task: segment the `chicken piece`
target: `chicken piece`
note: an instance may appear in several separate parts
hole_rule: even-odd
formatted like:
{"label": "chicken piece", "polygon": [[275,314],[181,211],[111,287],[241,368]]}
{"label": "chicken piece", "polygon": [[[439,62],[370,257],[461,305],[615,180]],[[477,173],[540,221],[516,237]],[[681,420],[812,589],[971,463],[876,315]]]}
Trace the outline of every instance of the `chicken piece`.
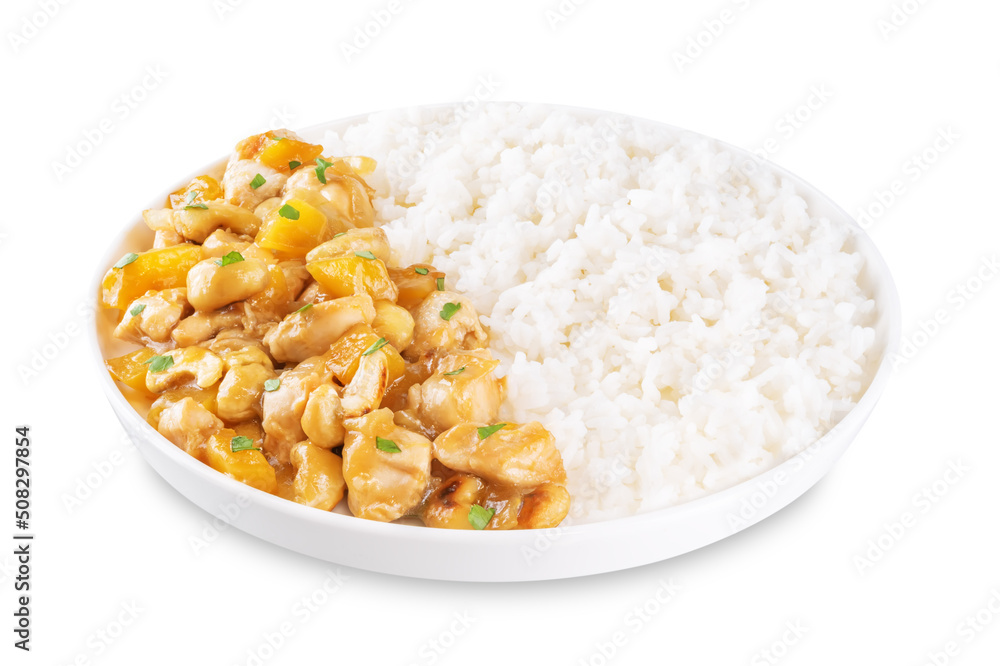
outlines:
{"label": "chicken piece", "polygon": [[455,529],[475,529],[469,520],[469,513],[473,505],[479,504],[485,486],[478,477],[466,474],[456,474],[444,480],[429,494],[422,508],[420,516],[425,525],[429,527]]}
{"label": "chicken piece", "polygon": [[332,384],[323,384],[312,390],[307,400],[301,420],[301,426],[304,433],[313,444],[325,449],[330,449],[343,443],[346,432],[343,426],[344,415],[341,403],[341,398],[336,387]]}
{"label": "chicken piece", "polygon": [[305,307],[286,317],[264,336],[264,342],[268,346],[271,356],[280,362],[295,362],[327,352],[331,345],[350,328],[359,323],[371,324],[376,314],[372,299],[366,295],[356,295]]}
{"label": "chicken piece", "polygon": [[304,441],[293,446],[290,452],[290,460],[295,472],[293,483],[294,500],[298,503],[325,511],[329,511],[341,501],[346,489],[342,468],[343,462],[340,456],[309,441]]}
{"label": "chicken piece", "polygon": [[389,368],[389,361],[384,349],[380,349],[370,354],[361,356],[358,368],[354,376],[345,388],[342,403],[343,414],[347,418],[354,418],[362,416],[377,408],[380,404],[388,386]]}
{"label": "chicken piece", "polygon": [[160,412],[157,427],[158,432],[175,445],[195,458],[204,459],[203,451],[204,443],[214,434],[225,427],[223,422],[201,404],[190,397],[186,397],[168,406]]}
{"label": "chicken piece", "polygon": [[437,361],[435,373],[421,384],[415,384],[409,388],[407,404],[429,428],[435,436],[459,424],[468,422],[491,423],[496,421],[504,393],[503,382],[492,373],[500,362],[492,359],[488,350],[476,350],[465,352],[453,352]]}
{"label": "chicken piece", "polygon": [[343,473],[347,485],[349,508],[356,517],[389,522],[411,513],[420,505],[430,478],[432,444],[427,438],[399,427],[393,423],[391,410],[379,409],[360,418],[345,420],[347,434],[343,451]]}
{"label": "chicken piece", "polygon": [[252,237],[232,233],[223,229],[218,229],[210,234],[202,244],[202,253],[205,258],[220,258],[227,254],[234,251],[242,253],[246,251],[253,241]]}
{"label": "chicken piece", "polygon": [[404,308],[386,300],[376,300],[375,305],[376,314],[371,327],[382,337],[386,338],[397,351],[402,352],[409,346],[413,339],[414,333],[414,321],[412,315]]}
{"label": "chicken piece", "polygon": [[386,263],[390,262],[390,248],[386,234],[382,229],[376,227],[351,229],[310,250],[305,259],[309,262],[338,257],[351,256],[356,252],[369,251],[378,259]]}
{"label": "chicken piece", "polygon": [[240,437],[233,429],[223,429],[209,437],[204,448],[205,462],[214,469],[240,482],[273,495],[278,489],[276,472],[261,451],[257,448],[238,448],[236,438]]}
{"label": "chicken piece", "polygon": [[280,262],[278,265],[284,273],[287,290],[290,300],[296,300],[308,282],[312,280],[310,275],[303,260],[290,260]]}
{"label": "chicken piece", "polygon": [[464,423],[450,429],[434,439],[434,457],[443,464],[456,471],[475,474],[487,481],[515,488],[534,488],[545,483],[565,484],[566,476],[561,456],[556,446],[553,436],[537,421],[522,425],[510,424],[498,424],[491,426]]}
{"label": "chicken piece", "polygon": [[388,267],[388,275],[397,288],[398,294],[396,301],[398,305],[412,311],[416,308],[430,295],[439,290],[438,285],[443,285],[446,275],[428,264],[415,264],[405,268],[395,267]]}
{"label": "chicken piece", "polygon": [[226,364],[227,369],[236,365],[251,363],[261,363],[273,369],[273,361],[267,354],[261,341],[255,338],[246,335],[244,331],[231,329],[221,332],[214,338],[200,344],[221,357]]}
{"label": "chicken piece", "polygon": [[153,248],[156,249],[169,247],[183,243],[185,238],[172,229],[162,229],[155,231],[154,238]]}
{"label": "chicken piece", "polygon": [[244,208],[220,201],[211,201],[177,210],[171,209],[151,209],[143,212],[144,221],[153,231],[172,231],[186,239],[201,243],[213,232],[218,229],[225,229],[238,234],[247,235],[256,235],[261,223],[260,218]]}
{"label": "chicken piece", "polygon": [[[280,172],[253,159],[239,159],[238,155],[233,155],[228,162],[222,181],[226,200],[230,203],[252,210],[259,204],[268,198],[279,196],[288,178],[286,174]],[[256,188],[252,185],[258,184]]]}
{"label": "chicken piece", "polygon": [[349,174],[339,174],[328,168],[325,172],[327,183],[323,184],[318,179],[315,168],[305,168],[297,171],[290,176],[284,188],[285,195],[295,191],[295,196],[302,198],[305,192],[310,192],[314,195],[308,200],[324,212],[333,226],[343,231],[355,228],[369,228],[374,226],[374,210],[371,200],[372,191],[362,178]]}
{"label": "chicken piece", "polygon": [[478,314],[469,300],[454,292],[446,291],[437,291],[427,297],[414,312],[415,329],[413,341],[406,351],[407,360],[417,360],[426,355],[435,354],[456,350],[481,349],[487,345],[488,337],[480,323]]}
{"label": "chicken piece", "polygon": [[304,289],[298,297],[299,302],[315,304],[321,303],[336,298],[326,290],[317,281],[311,281]]}
{"label": "chicken piece", "polygon": [[187,274],[187,288],[188,300],[194,308],[200,312],[213,311],[235,302],[244,300],[264,290],[270,284],[270,277],[267,266],[263,261],[255,259],[246,259],[223,265],[219,259],[208,259],[197,263]]}
{"label": "chicken piece", "polygon": [[228,423],[237,423],[263,415],[261,403],[265,382],[277,376],[263,352],[256,350],[260,355],[265,356],[266,364],[258,362],[233,365],[227,370],[219,387],[218,396],[218,415]]}
{"label": "chicken piece", "polygon": [[279,387],[273,391],[264,391],[262,406],[263,417],[262,425],[267,436],[264,443],[264,449],[281,463],[288,463],[290,450],[293,445],[307,438],[301,423],[310,393],[319,386],[331,382],[331,372],[327,369],[324,357],[317,356],[303,361],[294,367],[281,373]]}
{"label": "chicken piece", "polygon": [[570,495],[564,486],[546,483],[523,496],[521,507],[517,517],[517,528],[522,529],[544,529],[558,526],[569,513],[570,505]]}
{"label": "chicken piece", "polygon": [[207,341],[228,329],[239,328],[242,333],[243,313],[239,306],[231,306],[222,310],[211,312],[197,312],[181,320],[170,335],[178,347],[187,347]]}
{"label": "chicken piece", "polygon": [[122,320],[115,329],[114,336],[119,339],[140,344],[161,343],[171,343],[171,333],[181,320],[193,311],[186,298],[186,291],[183,287],[149,292],[132,302],[126,310]]}
{"label": "chicken piece", "polygon": [[217,383],[222,376],[225,366],[222,360],[215,354],[201,347],[189,347],[167,351],[162,355],[172,358],[170,366],[158,371],[152,363],[146,377],[147,390],[154,393],[160,393],[166,390],[180,387],[192,383],[201,388],[207,388]]}

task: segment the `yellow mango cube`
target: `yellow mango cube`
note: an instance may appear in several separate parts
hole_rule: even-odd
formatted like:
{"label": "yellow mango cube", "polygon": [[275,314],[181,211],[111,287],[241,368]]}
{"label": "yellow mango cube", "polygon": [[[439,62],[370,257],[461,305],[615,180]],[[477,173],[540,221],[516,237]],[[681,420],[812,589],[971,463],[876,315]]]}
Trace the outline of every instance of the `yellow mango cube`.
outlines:
{"label": "yellow mango cube", "polygon": [[117,264],[108,271],[102,283],[102,301],[105,306],[124,310],[137,298],[141,297],[148,291],[185,287],[187,274],[190,269],[201,260],[201,247],[191,244],[182,244],[165,248],[155,249],[140,253],[131,253],[122,258]]}
{"label": "yellow mango cube", "polygon": [[256,242],[261,248],[274,251],[281,258],[302,258],[312,249],[327,239],[328,225],[326,216],[313,206],[297,198],[292,198],[267,214],[256,237]]}
{"label": "yellow mango cube", "polygon": [[[233,451],[234,441],[238,436],[235,430],[223,429],[211,437],[205,447],[205,456],[207,464],[214,469],[240,482],[268,493],[275,494],[278,488],[276,473],[261,451],[255,448]],[[237,439],[235,448],[239,448]]]}
{"label": "yellow mango cube", "polygon": [[397,289],[389,277],[385,264],[368,251],[347,256],[322,259],[308,263],[307,270],[325,290],[336,298],[366,293],[374,300],[396,301]]}

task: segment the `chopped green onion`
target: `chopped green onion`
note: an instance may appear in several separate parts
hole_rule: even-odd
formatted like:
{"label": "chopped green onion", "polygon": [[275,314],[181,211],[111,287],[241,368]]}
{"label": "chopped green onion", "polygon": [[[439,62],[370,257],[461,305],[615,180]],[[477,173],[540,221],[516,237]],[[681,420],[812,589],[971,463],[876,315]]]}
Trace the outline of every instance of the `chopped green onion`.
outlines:
{"label": "chopped green onion", "polygon": [[197,190],[192,190],[187,192],[184,199],[185,203],[189,205],[193,204],[199,193]]}
{"label": "chopped green onion", "polygon": [[246,259],[237,251],[232,251],[223,256],[221,259],[215,262],[218,265],[223,267],[235,263],[242,262]]}
{"label": "chopped green onion", "polygon": [[266,183],[266,179],[262,175],[257,173],[250,183],[251,187],[255,190],[257,189]]}
{"label": "chopped green onion", "polygon": [[293,160],[288,163],[289,167],[290,170],[293,171],[299,167],[300,165],[301,167],[301,162],[299,161]]}
{"label": "chopped green onion", "polygon": [[140,303],[132,307],[129,311],[130,316],[135,317],[142,313],[146,307],[146,304]]}
{"label": "chopped green onion", "polygon": [[121,269],[137,260],[139,255],[131,252],[124,255],[112,268]]}
{"label": "chopped green onion", "polygon": [[376,437],[376,445],[379,450],[389,453],[398,453],[402,451],[397,444],[392,440],[379,437]]}
{"label": "chopped green onion", "polygon": [[502,429],[508,424],[505,423],[499,423],[494,425],[483,427],[478,428],[477,431],[480,440],[484,440],[493,434]]}
{"label": "chopped green onion", "polygon": [[357,251],[353,253],[357,256],[365,259],[372,260],[376,259],[375,255],[371,251],[366,250],[362,251]]}
{"label": "chopped green onion", "polygon": [[347,234],[346,230],[345,232],[341,232],[337,234],[334,235],[333,238],[338,238]]}
{"label": "chopped green onion", "polygon": [[197,204],[187,205],[183,208],[186,210],[196,209],[207,210],[208,206],[202,203]]}
{"label": "chopped green onion", "polygon": [[301,313],[313,307],[313,303],[307,303],[307,304],[303,306],[291,314],[296,314]]}
{"label": "chopped green onion", "polygon": [[264,390],[268,392],[272,392],[278,390],[281,383],[280,379],[275,378],[266,380],[264,384]]}
{"label": "chopped green onion", "polygon": [[280,216],[289,219],[294,220],[298,220],[300,216],[300,212],[289,204],[285,204],[278,211]]}
{"label": "chopped green onion", "polygon": [[327,183],[325,172],[326,168],[331,167],[333,163],[326,160],[319,156],[316,160],[317,165],[315,172],[318,180],[323,184]]}
{"label": "chopped green onion", "polygon": [[421,267],[418,267],[414,269],[416,273],[422,275],[426,275],[429,273],[429,269]]}
{"label": "chopped green onion", "polygon": [[231,450],[233,453],[248,450],[255,450],[260,451],[261,449],[254,446],[254,440],[250,437],[239,435],[241,436],[236,436],[231,439]]}
{"label": "chopped green onion", "polygon": [[443,320],[448,321],[461,309],[461,303],[452,303],[448,302],[450,303],[445,303],[441,311],[440,310],[440,315]]}
{"label": "chopped green onion", "polygon": [[495,514],[495,509],[491,508],[485,508],[479,505],[472,505],[468,513],[468,521],[473,528],[477,530],[484,530]]}
{"label": "chopped green onion", "polygon": [[375,353],[387,344],[387,340],[380,337],[375,343],[370,346],[367,350],[362,353],[362,356],[368,356]]}
{"label": "chopped green onion", "polygon": [[279,142],[285,139],[285,137],[281,137],[271,136],[270,138],[276,142]]}
{"label": "chopped green onion", "polygon": [[445,376],[453,376],[458,375],[462,373],[466,370],[466,366],[464,366],[459,369],[451,372],[448,372],[442,374]]}
{"label": "chopped green onion", "polygon": [[440,277],[436,279],[436,284],[438,292],[439,291],[444,291],[444,277]]}
{"label": "chopped green onion", "polygon": [[143,363],[149,365],[149,371],[156,373],[164,371],[168,369],[174,365],[174,360],[172,356],[166,355],[154,356]]}

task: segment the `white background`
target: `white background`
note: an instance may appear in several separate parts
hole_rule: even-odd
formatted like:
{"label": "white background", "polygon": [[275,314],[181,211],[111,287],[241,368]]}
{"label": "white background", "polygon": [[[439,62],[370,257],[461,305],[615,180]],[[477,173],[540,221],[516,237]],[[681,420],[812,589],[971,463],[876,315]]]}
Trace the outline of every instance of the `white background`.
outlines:
{"label": "white background", "polygon": [[[988,262],[1000,248],[997,202],[999,6],[986,0],[894,1],[907,9],[892,27],[893,0],[720,0],[702,3],[567,0],[557,22],[558,1],[483,3],[437,0],[402,0],[387,26],[349,59],[341,46],[390,2],[124,1],[52,2],[46,18],[36,0],[6,0],[0,13],[3,107],[0,255],[4,301],[0,534],[6,544],[13,529],[13,428],[30,423],[34,439],[34,650],[28,655],[12,648],[12,557],[1,547],[3,664],[243,664],[287,620],[295,631],[265,663],[622,664],[994,664],[1000,651],[1000,590],[997,309],[1000,287]],[[597,107],[662,120],[756,150],[811,181],[852,212],[872,210],[870,231],[893,270],[902,295],[905,339],[916,343],[857,442],[829,476],[794,505],[746,532],[692,554],[643,568],[590,578],[536,584],[475,585],[409,580],[342,568],[349,580],[304,619],[294,606],[319,588],[334,566],[275,547],[231,529],[212,535],[209,517],[171,489],[130,448],[94,380],[96,371],[82,330],[90,297],[88,287],[104,245],[158,193],[194,169],[227,153],[237,139],[273,124],[295,128],[381,108],[460,100],[474,94],[481,78],[499,84],[493,98]],[[662,580],[681,587],[665,605],[654,601]],[[90,141],[79,164],[63,171],[69,152]],[[608,660],[606,642],[620,630],[626,639]],[[196,553],[190,539],[208,534],[210,545]],[[473,618],[467,630],[454,620],[456,612]]]}

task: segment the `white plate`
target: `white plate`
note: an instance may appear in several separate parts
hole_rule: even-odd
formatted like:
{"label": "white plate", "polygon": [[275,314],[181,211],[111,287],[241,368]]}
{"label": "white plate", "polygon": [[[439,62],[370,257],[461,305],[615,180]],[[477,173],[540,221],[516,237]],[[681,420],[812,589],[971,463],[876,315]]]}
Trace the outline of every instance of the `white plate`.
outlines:
{"label": "white plate", "polygon": [[[843,210],[805,181],[771,164],[763,166],[793,180],[812,213],[854,228],[856,248],[867,260],[864,285],[874,296],[877,312],[875,353],[879,355],[875,376],[859,402],[834,429],[803,452],[763,474],[728,489],[678,506],[615,520],[536,531],[460,531],[375,522],[309,508],[248,487],[217,472],[181,451],[148,425],[123,396],[102,363],[120,352],[120,343],[111,336],[114,325],[113,312],[101,310],[90,333],[98,379],[118,419],[148,462],[164,479],[201,508],[251,534],[291,550],[352,567],[413,577],[465,581],[517,581],[567,578],[624,569],[670,558],[718,541],[769,516],[792,502],[822,478],[847,448],[873,410],[890,373],[887,361],[900,338],[899,298],[886,264],[870,239]],[[100,280],[108,268],[126,252],[151,246],[152,234],[139,219],[120,232],[100,266],[93,294],[100,294]],[[300,132],[306,138],[320,144],[327,130],[341,131],[366,119],[366,115],[311,127]],[[603,112],[552,106],[591,118]],[[748,151],[725,146],[743,159],[756,160]],[[161,206],[166,193],[150,201],[150,207]]]}

